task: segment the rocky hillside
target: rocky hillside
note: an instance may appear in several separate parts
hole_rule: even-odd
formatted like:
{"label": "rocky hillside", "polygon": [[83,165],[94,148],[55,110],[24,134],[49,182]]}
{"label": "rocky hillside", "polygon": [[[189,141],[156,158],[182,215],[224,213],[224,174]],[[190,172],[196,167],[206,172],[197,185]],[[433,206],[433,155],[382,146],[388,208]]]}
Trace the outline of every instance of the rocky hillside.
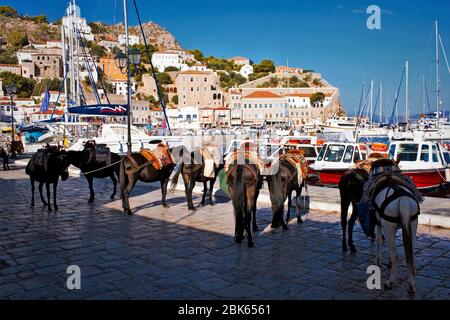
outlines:
{"label": "rocky hillside", "polygon": [[[152,44],[158,48],[158,50],[173,49],[181,49],[181,46],[173,35],[163,27],[153,22],[148,22],[143,24],[144,33],[146,37],[148,44]],[[96,38],[99,40],[110,38],[117,38],[117,34],[123,34],[125,31],[124,24],[108,25],[101,23],[90,23],[91,26]],[[142,44],[143,42],[139,26],[133,26],[129,28],[130,34],[139,36]]]}
{"label": "rocky hillside", "polygon": [[[14,11],[6,13],[0,9],[0,38],[7,42],[11,42],[21,37],[26,37],[30,43],[44,43],[50,40],[60,40],[61,28],[60,22],[48,23],[45,16],[30,17],[26,16],[20,16],[13,8],[7,7]],[[163,27],[153,22],[148,22],[143,25],[148,44],[151,44],[161,50],[172,48],[181,48],[175,37]],[[97,41],[104,39],[112,39],[117,40],[118,34],[124,33],[124,28],[123,24],[112,25],[108,25],[101,23],[88,22],[91,27]],[[130,34],[141,35],[139,26],[130,27]],[[7,43],[9,47],[12,44]]]}

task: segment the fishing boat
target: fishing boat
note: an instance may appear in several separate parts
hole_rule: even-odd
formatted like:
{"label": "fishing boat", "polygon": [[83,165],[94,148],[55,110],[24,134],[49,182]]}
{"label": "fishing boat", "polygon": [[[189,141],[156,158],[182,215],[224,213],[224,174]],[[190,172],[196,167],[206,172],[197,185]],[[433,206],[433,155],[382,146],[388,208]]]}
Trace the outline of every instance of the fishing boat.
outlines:
{"label": "fishing boat", "polygon": [[425,141],[394,141],[390,143],[389,152],[389,158],[399,161],[399,166],[405,176],[410,177],[418,188],[424,191],[433,191],[450,184],[450,157],[448,151],[439,142]]}
{"label": "fishing boat", "polygon": [[358,161],[367,159],[369,150],[366,144],[342,142],[330,142],[323,145],[315,162],[310,166],[311,168],[319,178],[321,185],[334,186],[338,185],[340,179],[345,172],[356,164]]}

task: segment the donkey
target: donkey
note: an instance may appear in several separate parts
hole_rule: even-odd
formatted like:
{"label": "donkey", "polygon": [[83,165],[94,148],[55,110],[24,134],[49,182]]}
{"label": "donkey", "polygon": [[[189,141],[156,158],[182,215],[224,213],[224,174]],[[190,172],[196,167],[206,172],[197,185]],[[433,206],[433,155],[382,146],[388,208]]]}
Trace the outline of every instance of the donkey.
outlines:
{"label": "donkey", "polygon": [[4,171],[9,170],[10,170],[9,164],[9,160],[12,150],[12,148],[10,144],[6,144],[2,146],[0,150],[0,156],[2,159],[3,163],[3,167]]}
{"label": "donkey", "polygon": [[[156,170],[152,163],[157,160],[150,161],[140,153],[132,153],[123,157],[120,164],[120,179],[122,206],[125,214],[132,215],[129,203],[129,196],[137,181],[148,182],[146,183],[160,181],[162,196],[162,206],[167,209],[169,206],[166,200],[168,182],[176,164],[172,162]],[[167,149],[168,156],[171,156],[171,149]]]}
{"label": "donkey", "polygon": [[[59,147],[47,147],[46,151],[41,151],[35,153],[28,163],[25,170],[26,174],[30,176],[30,180],[32,189],[32,194],[31,205],[33,208],[35,203],[34,198],[35,186],[34,182],[39,181],[39,191],[42,203],[48,207],[48,211],[52,211],[50,199],[50,184],[53,184],[53,201],[55,210],[58,210],[57,200],[57,188],[59,177],[61,177],[63,181],[67,180],[69,176],[68,168],[70,165],[67,154],[64,150],[60,150]],[[47,203],[44,199],[42,189],[44,184],[46,185],[47,197]],[[38,161],[38,154],[39,152],[44,153],[39,155],[43,157],[47,157],[47,159],[42,161]],[[46,164],[42,163],[46,161]]]}
{"label": "donkey", "polygon": [[[354,168],[349,169],[341,178],[338,185],[340,194],[341,204],[341,216],[342,238],[342,250],[347,251],[349,246],[352,253],[358,252],[353,242],[353,231],[354,225],[358,216],[358,210],[357,203],[359,203],[363,195],[364,184],[368,181],[372,163],[374,160],[383,158],[382,154],[372,153],[368,159],[357,163]],[[371,219],[370,234],[371,239],[375,239],[375,225]],[[352,213],[347,223],[348,210],[350,203],[352,204]],[[346,238],[347,224],[348,222],[348,243]]]}
{"label": "donkey", "polygon": [[[175,189],[178,182],[179,176],[181,173],[185,187],[185,191],[188,207],[189,210],[194,211],[196,210],[192,199],[192,195],[196,182],[202,182],[204,187],[201,205],[204,206],[207,192],[208,194],[210,207],[215,205],[213,198],[213,187],[217,178],[218,172],[224,168],[223,161],[223,155],[220,153],[221,160],[219,165],[214,164],[214,172],[213,176],[204,176],[205,162],[205,158],[200,149],[189,152],[184,146],[180,151],[180,155],[183,159],[179,165],[173,177],[171,185],[171,192]],[[209,181],[209,192],[207,185]]]}
{"label": "donkey", "polygon": [[[226,179],[233,205],[235,218],[235,242],[240,243],[244,238],[244,229],[247,233],[248,247],[254,247],[250,225],[253,224],[253,230],[257,232],[258,228],[256,222],[257,199],[259,195],[259,191],[262,186],[262,176],[260,175],[258,166],[255,164],[249,163],[251,164],[234,164],[229,170]],[[252,213],[253,215],[253,223],[252,220]]]}
{"label": "donkey", "polygon": [[[287,160],[287,155],[282,155],[278,161],[278,169],[276,173],[272,175],[268,175],[266,178],[268,182],[272,208],[273,218],[271,228],[278,228],[280,224],[284,230],[288,229],[287,224],[291,221],[290,212],[292,204],[292,193],[296,191],[296,199],[297,223],[304,223],[301,217],[300,202],[300,198],[302,189],[305,185],[306,177],[302,172],[299,180],[298,171],[295,165]],[[286,222],[284,220],[283,216],[285,199],[288,198],[288,204]]]}
{"label": "donkey", "polygon": [[414,255],[414,250],[418,225],[418,216],[420,213],[420,207],[419,202],[424,200],[412,182],[403,178],[400,184],[398,179],[393,178],[391,172],[399,174],[400,170],[396,161],[389,159],[381,159],[376,161],[372,165],[371,176],[386,172],[386,181],[377,186],[371,198],[375,211],[376,222],[378,227],[376,263],[381,266],[382,256],[381,249],[383,240],[382,235],[383,230],[388,245],[391,263],[390,279],[385,283],[385,288],[390,289],[396,284],[397,277],[398,257],[396,247],[396,233],[398,229],[402,229],[403,244],[408,271],[408,284],[407,291],[412,294],[416,291],[414,279],[415,274]]}
{"label": "donkey", "polygon": [[[91,203],[95,198],[95,193],[93,187],[93,182],[94,178],[104,178],[109,177],[113,183],[113,192],[110,197],[112,201],[116,195],[117,183],[117,178],[119,178],[120,172],[120,164],[121,156],[115,153],[110,152],[110,166],[106,159],[99,159],[94,157],[95,149],[95,144],[88,141],[82,151],[68,151],[67,153],[69,161],[71,164],[80,169],[85,176],[88,182],[90,192],[90,196],[88,202]],[[95,172],[90,173],[91,171]]]}

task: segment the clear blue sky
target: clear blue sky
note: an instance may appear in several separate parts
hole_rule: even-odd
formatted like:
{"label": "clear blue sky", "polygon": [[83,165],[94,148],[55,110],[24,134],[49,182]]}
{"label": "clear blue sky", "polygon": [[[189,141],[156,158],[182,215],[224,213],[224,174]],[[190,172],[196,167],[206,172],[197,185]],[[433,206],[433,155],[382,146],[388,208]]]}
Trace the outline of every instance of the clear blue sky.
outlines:
{"label": "clear blue sky", "polygon": [[[410,103],[413,114],[422,110],[422,74],[426,77],[431,107],[435,111],[434,35],[433,30],[434,19],[438,17],[445,49],[450,55],[450,0],[416,0],[412,1],[396,0],[385,1],[345,0],[302,1],[298,0],[264,0],[252,1],[238,0],[218,1],[204,0],[190,1],[137,0],[143,20],[159,23],[173,33],[183,47],[188,49],[199,48],[206,54],[224,57],[239,55],[246,56],[257,62],[265,58],[273,59],[277,64],[285,64],[289,58],[289,65],[315,70],[331,83],[340,89],[343,103],[350,113],[358,106],[363,81],[369,82],[374,77],[377,87],[380,80],[384,84],[384,107],[392,106],[405,60],[410,60]],[[109,23],[122,21],[122,0],[78,0],[82,15],[90,21],[101,21]],[[12,5],[22,13],[31,15],[46,14],[51,21],[60,18],[68,2],[63,0],[43,0],[39,1],[17,0],[2,0],[2,4]],[[366,27],[366,7],[377,3],[382,9],[382,29],[370,31]],[[442,105],[450,112],[450,75],[442,58],[441,63]],[[128,0],[131,24],[137,23],[132,7],[132,1]],[[401,115],[404,109],[404,87],[398,103]]]}

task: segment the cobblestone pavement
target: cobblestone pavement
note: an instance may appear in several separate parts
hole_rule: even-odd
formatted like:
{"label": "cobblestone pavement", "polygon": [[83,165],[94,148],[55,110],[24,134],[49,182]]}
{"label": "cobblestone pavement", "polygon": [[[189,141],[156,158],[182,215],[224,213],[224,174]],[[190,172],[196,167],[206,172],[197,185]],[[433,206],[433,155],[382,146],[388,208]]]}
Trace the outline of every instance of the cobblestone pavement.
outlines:
{"label": "cobblestone pavement", "polygon": [[[406,294],[406,268],[402,257],[400,271],[401,283],[393,290],[368,290],[366,286],[366,268],[374,262],[376,244],[364,238],[359,226],[355,226],[355,242],[359,251],[355,254],[340,252],[341,234],[338,215],[314,212],[308,214],[303,225],[292,223],[288,231],[266,229],[255,235],[255,248],[248,249],[245,242],[241,245],[234,244],[232,236],[234,228],[231,202],[219,199],[216,206],[200,207],[194,214],[187,211],[183,192],[168,195],[171,208],[164,210],[160,204],[160,190],[153,185],[137,184],[130,203],[135,210],[133,217],[122,214],[120,201],[109,202],[111,187],[109,180],[95,180],[96,200],[94,204],[87,204],[88,190],[84,178],[72,178],[59,185],[59,211],[48,213],[38,201],[34,209],[30,208],[30,186],[22,168],[7,172],[0,171],[0,298],[19,299],[37,298],[56,299],[126,299],[131,298],[154,299],[228,299],[241,298],[264,299],[450,299],[450,230],[421,228],[417,243],[416,256],[417,274],[416,278],[417,294],[412,297]],[[68,290],[66,268],[73,263],[81,268],[81,290]],[[262,230],[269,224],[271,212],[267,206],[258,209],[258,224]],[[384,249],[383,281],[388,277],[386,247]],[[403,258],[403,250],[398,236],[399,251]]]}

